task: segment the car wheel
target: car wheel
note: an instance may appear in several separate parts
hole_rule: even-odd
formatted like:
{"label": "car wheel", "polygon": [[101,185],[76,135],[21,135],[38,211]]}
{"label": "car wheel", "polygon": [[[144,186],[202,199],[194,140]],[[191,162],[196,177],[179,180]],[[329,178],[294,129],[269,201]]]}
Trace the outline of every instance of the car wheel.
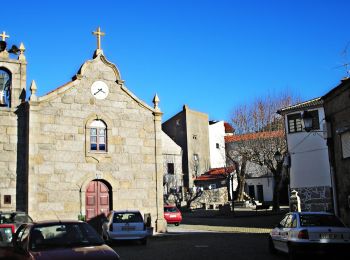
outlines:
{"label": "car wheel", "polygon": [[175,226],[179,226],[180,223],[175,223]]}
{"label": "car wheel", "polygon": [[270,253],[272,254],[276,254],[277,252],[277,251],[274,245],[271,237],[269,237],[268,242],[268,248]]}

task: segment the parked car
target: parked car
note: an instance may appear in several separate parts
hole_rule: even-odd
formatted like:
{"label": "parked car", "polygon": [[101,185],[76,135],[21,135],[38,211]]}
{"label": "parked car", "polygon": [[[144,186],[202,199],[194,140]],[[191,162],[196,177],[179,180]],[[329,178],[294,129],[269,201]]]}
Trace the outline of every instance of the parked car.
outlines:
{"label": "parked car", "polygon": [[296,255],[301,254],[323,254],[328,253],[340,255],[345,255],[350,253],[350,228],[347,228],[338,217],[333,214],[324,212],[290,212],[285,215],[281,221],[275,228],[271,230],[269,237],[269,249],[272,254],[279,251],[289,254],[290,258],[295,258]]}
{"label": "parked car", "polygon": [[147,244],[148,233],[146,225],[140,211],[136,210],[123,210],[121,211],[110,211],[107,216],[107,220],[103,223],[102,228],[102,238],[107,241],[111,242],[117,240],[140,240],[142,244]]}
{"label": "parked car", "polygon": [[95,230],[90,225],[85,222],[79,221],[41,221],[43,222],[29,223],[21,225],[13,236],[12,243],[13,248],[7,256],[9,258],[11,257],[15,259],[120,259],[119,255],[103,241]]}
{"label": "parked car", "polygon": [[176,206],[172,205],[165,205],[164,208],[164,217],[168,224],[174,224],[177,226],[181,223],[182,219],[182,214],[181,212]]}
{"label": "parked car", "polygon": [[25,212],[19,211],[14,211],[6,212],[0,211],[0,224],[14,224],[16,230],[21,224],[25,223],[29,223],[33,222],[32,218]]}
{"label": "parked car", "polygon": [[17,228],[24,223],[32,223],[33,221],[32,219],[27,213],[19,211],[12,211],[10,212],[0,212],[0,247],[7,247],[9,243],[10,244],[12,239],[12,235],[16,232]]}

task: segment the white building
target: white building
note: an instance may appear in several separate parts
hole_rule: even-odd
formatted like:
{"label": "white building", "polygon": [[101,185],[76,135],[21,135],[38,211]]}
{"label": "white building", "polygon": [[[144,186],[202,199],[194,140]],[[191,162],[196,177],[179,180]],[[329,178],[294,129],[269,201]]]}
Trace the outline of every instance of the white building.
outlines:
{"label": "white building", "polygon": [[182,148],[173,141],[167,134],[162,131],[162,143],[163,165],[163,181],[164,195],[168,194],[172,192],[179,192],[181,195],[183,188],[183,184],[182,161]]}
{"label": "white building", "polygon": [[209,140],[210,160],[210,164],[211,168],[218,168],[225,167],[226,163],[225,148],[225,122],[223,121],[210,121],[209,124]]}
{"label": "white building", "polygon": [[[290,169],[290,190],[296,190],[301,199],[301,207],[303,211],[328,211],[332,210],[332,185],[327,142],[327,132],[322,98],[317,98],[312,100],[281,109],[278,113],[285,117],[285,125],[288,149]],[[313,128],[310,132],[305,132],[302,117],[306,110],[313,118]]]}
{"label": "white building", "polygon": [[246,190],[249,196],[260,202],[272,202],[273,200],[273,194],[274,180],[272,175],[263,175],[265,176],[257,177],[246,177]]}

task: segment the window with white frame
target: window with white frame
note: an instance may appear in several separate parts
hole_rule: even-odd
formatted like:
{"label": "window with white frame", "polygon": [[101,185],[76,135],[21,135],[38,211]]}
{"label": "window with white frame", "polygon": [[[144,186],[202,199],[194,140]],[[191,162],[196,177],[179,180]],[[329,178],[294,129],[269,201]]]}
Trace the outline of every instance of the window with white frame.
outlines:
{"label": "window with white frame", "polygon": [[341,134],[341,141],[342,153],[342,157],[345,158],[349,158],[350,156],[350,131],[348,131]]}
{"label": "window with white frame", "polygon": [[288,132],[290,133],[301,132],[303,131],[302,122],[301,113],[295,113],[297,114],[292,114],[287,116],[288,126]]}
{"label": "window with white frame", "polygon": [[107,129],[106,124],[101,120],[94,120],[90,125],[90,151],[95,151],[106,152],[107,150],[107,135],[106,137]]}

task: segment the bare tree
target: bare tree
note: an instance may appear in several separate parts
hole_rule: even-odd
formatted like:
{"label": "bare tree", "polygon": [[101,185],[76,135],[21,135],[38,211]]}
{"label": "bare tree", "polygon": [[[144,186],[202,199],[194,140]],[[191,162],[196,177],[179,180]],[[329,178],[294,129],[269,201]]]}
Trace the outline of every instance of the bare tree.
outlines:
{"label": "bare tree", "polygon": [[235,130],[235,134],[233,137],[234,148],[228,155],[228,159],[239,163],[237,178],[238,178],[237,199],[242,201],[245,183],[246,167],[248,161],[266,167],[273,175],[275,183],[273,195],[273,210],[279,210],[279,192],[281,187],[282,177],[282,170],[283,160],[275,160],[276,151],[283,155],[287,151],[284,127],[284,119],[276,113],[278,109],[291,105],[296,99],[287,93],[274,96],[269,95],[265,98],[258,98],[251,104],[239,106],[235,109],[232,115],[232,124]]}

